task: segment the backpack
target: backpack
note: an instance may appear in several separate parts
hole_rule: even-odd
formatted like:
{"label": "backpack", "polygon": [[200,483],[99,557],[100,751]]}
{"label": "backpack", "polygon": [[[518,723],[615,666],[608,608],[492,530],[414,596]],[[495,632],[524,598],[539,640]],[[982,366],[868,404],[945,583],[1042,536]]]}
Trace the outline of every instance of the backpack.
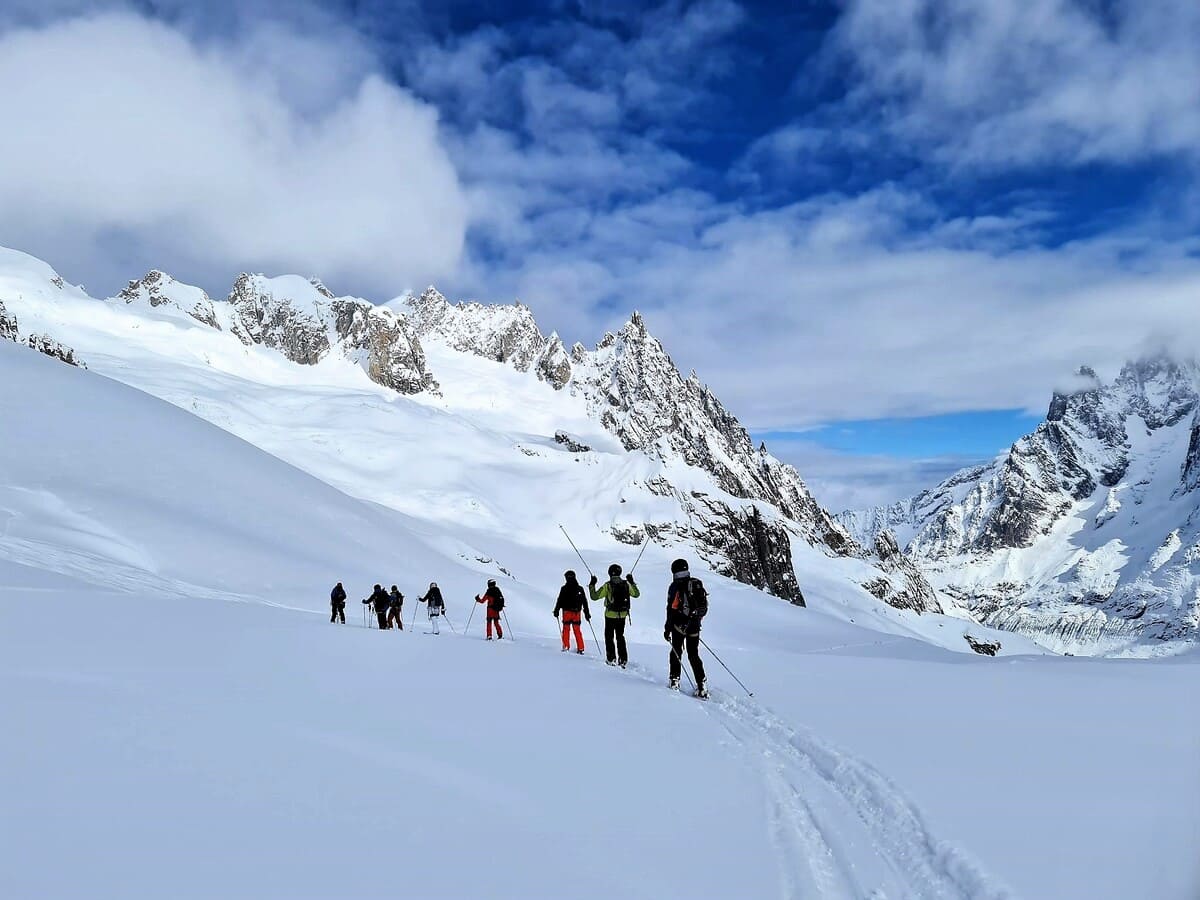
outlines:
{"label": "backpack", "polygon": [[687,618],[702,619],[708,612],[708,594],[702,582],[695,578],[689,578],[679,596],[679,609]]}
{"label": "backpack", "polygon": [[630,600],[631,596],[629,585],[624,581],[610,581],[609,586],[608,610],[617,613],[628,613],[631,607]]}
{"label": "backpack", "polygon": [[490,600],[489,607],[497,612],[501,612],[504,608],[505,601],[501,592],[497,589],[494,594],[488,594]]}

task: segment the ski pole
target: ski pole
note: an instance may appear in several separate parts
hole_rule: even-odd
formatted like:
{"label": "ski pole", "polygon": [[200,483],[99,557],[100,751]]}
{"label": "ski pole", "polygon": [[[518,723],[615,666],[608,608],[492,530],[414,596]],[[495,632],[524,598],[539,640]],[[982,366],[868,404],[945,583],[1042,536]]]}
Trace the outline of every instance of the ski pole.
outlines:
{"label": "ski pole", "polygon": [[687,679],[694,693],[696,687],[691,675],[686,668],[680,655],[675,648],[673,642],[668,641],[672,654],[677,662],[681,671]]}
{"label": "ski pole", "polygon": [[464,634],[469,634],[469,629],[470,621],[472,620],[475,607],[478,605],[478,600],[472,604],[471,609],[464,632]]}
{"label": "ski pole", "polygon": [[513,632],[505,611],[501,609],[501,613],[504,619],[505,625],[509,630],[510,634],[510,640],[515,640],[515,633]]}
{"label": "ski pole", "polygon": [[642,547],[629,574],[633,575],[649,543],[650,543],[648,535],[647,535],[643,542]]}
{"label": "ski pole", "polygon": [[450,622],[447,612],[443,606],[443,615],[447,620],[448,625],[450,625],[452,632],[457,634],[457,632],[451,621]]}
{"label": "ski pole", "polygon": [[606,658],[600,651],[600,643],[596,635],[596,633],[590,617],[586,620],[593,636],[593,641],[597,649],[598,656],[602,658]]}
{"label": "ski pole", "polygon": [[583,564],[591,577],[595,577],[595,576],[580,552],[564,528],[561,524],[559,526],[564,535]]}
{"label": "ski pole", "polygon": [[733,678],[752,699],[754,695],[723,662],[717,654],[712,649],[701,637],[700,642],[704,647]]}

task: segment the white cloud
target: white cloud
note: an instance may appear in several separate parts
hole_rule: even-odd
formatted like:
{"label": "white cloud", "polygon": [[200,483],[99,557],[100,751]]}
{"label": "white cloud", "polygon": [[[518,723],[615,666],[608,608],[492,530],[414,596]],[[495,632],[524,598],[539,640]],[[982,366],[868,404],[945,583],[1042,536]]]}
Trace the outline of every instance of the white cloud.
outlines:
{"label": "white cloud", "polygon": [[740,417],[755,428],[787,429],[835,420],[939,414],[966,410],[1024,408],[1043,412],[1051,389],[1083,362],[1110,372],[1127,358],[1173,339],[1184,352],[1196,352],[1200,327],[1200,262],[1192,245],[1113,235],[1050,249],[1022,246],[1013,236],[1028,220],[940,220],[920,197],[887,187],[853,198],[827,197],[768,212],[747,212],[707,201],[702,193],[675,193],[592,217],[567,246],[559,249],[534,221],[525,240],[551,249],[518,258],[509,268],[491,266],[482,277],[501,296],[518,290],[550,326],[586,340],[639,306],[682,368],[695,368]]}
{"label": "white cloud", "polygon": [[894,135],[953,164],[992,167],[1045,163],[1127,162],[1160,155],[1195,157],[1200,140],[1200,5],[1191,0],[1116,0],[1110,3],[1050,0],[851,0],[838,26],[836,45],[852,59],[862,80],[857,97],[862,109],[877,110]]}
{"label": "white cloud", "polygon": [[[456,172],[440,144],[436,111],[378,76],[364,46],[335,33],[333,40],[306,37],[277,24],[260,23],[229,38],[203,40],[129,13],[116,12],[0,32],[0,115],[6,136],[0,143],[0,235],[5,243],[44,254],[66,272],[110,273],[104,260],[115,236],[148,265],[167,266],[172,259],[186,260],[196,271],[228,273],[244,267],[311,272],[364,289],[388,290],[400,282],[425,280],[451,271],[460,261],[467,211]],[[73,259],[60,256],[63,246],[71,247]]]}

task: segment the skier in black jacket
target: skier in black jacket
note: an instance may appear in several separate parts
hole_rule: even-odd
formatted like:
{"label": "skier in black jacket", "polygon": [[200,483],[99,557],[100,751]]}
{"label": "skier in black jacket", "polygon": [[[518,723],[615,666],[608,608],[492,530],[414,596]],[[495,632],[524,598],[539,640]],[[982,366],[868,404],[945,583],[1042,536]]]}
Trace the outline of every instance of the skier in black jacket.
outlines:
{"label": "skier in black jacket", "polygon": [[377,616],[379,629],[384,630],[388,628],[387,618],[390,601],[389,597],[380,584],[375,584],[371,597],[363,601],[364,604],[370,604]]}
{"label": "skier in black jacket", "polygon": [[330,595],[331,605],[331,624],[339,621],[345,625],[345,606],[347,595],[341,582],[338,582],[332,590]]}
{"label": "skier in black jacket", "polygon": [[389,599],[387,619],[389,627],[394,620],[396,626],[399,630],[403,630],[402,613],[402,609],[404,597],[396,585],[392,585],[391,590],[388,595]]}
{"label": "skier in black jacket", "polygon": [[707,699],[708,693],[703,663],[699,653],[701,622],[708,609],[707,593],[701,581],[691,577],[686,559],[676,559],[671,566],[673,579],[668,589],[664,637],[672,646],[669,662],[669,688],[678,689],[681,672],[681,658],[685,645],[696,683],[696,696]]}
{"label": "skier in black jacket", "polygon": [[497,634],[497,639],[503,639],[503,630],[501,626],[501,617],[505,602],[503,594],[494,579],[489,579],[487,588],[483,595],[474,597],[477,603],[486,603],[486,630],[487,640],[492,641],[493,623]]}
{"label": "skier in black jacket", "polygon": [[575,572],[570,570],[565,573],[565,583],[560,589],[553,614],[557,619],[562,612],[561,624],[562,652],[570,650],[570,634],[573,627],[578,654],[583,654],[585,649],[581,626],[581,614],[588,622],[592,621],[585,591],[579,583]]}
{"label": "skier in black jacket", "polygon": [[439,625],[439,619],[444,614],[445,606],[440,589],[436,583],[431,583],[425,596],[418,598],[418,602],[428,602],[428,616],[431,623],[433,634],[440,634]]}

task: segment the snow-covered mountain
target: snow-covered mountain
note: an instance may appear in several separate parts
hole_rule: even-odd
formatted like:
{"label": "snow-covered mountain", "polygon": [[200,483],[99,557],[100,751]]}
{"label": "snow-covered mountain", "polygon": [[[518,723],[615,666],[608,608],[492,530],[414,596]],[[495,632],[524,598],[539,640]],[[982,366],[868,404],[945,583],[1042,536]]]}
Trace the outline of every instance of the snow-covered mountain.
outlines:
{"label": "snow-covered mountain", "polygon": [[1200,637],[1200,372],[1194,364],[1156,356],[1128,364],[1112,382],[1103,383],[1091,369],[1080,369],[1078,389],[1054,395],[1044,422],[991,464],[961,471],[934,488],[897,504],[838,517],[864,543],[891,534],[940,589],[953,596],[983,623],[1028,634],[1054,648],[1071,652],[1162,651]]}
{"label": "snow-covered mountain", "polygon": [[[593,413],[587,396],[408,327],[439,387],[405,393],[371,380],[369,361],[314,298],[307,347],[328,346],[304,366],[264,343],[232,305],[156,278],[132,299],[94,300],[27,258],[9,257],[1,270],[0,358],[0,722],[0,787],[8,828],[0,845],[0,897],[552,897],[984,898],[1194,896],[1200,721],[1177,713],[1200,673],[1196,652],[1166,662],[1068,659],[1047,654],[1031,641],[945,616],[891,608],[862,587],[885,574],[879,562],[791,537],[798,524],[764,501],[739,499],[673,450],[632,451]],[[563,570],[581,565],[556,527],[562,521],[595,569],[639,552],[614,536],[685,513],[674,498],[644,487],[659,476],[684,495],[702,491],[735,509],[752,502],[788,529],[794,570],[811,601],[805,610],[712,571],[683,538],[664,532],[644,548],[626,670],[605,667],[587,630],[587,655],[562,654],[552,610]],[[661,600],[671,558],[688,554],[712,593],[704,634],[712,700],[703,704],[666,689]],[[404,632],[367,630],[359,600],[375,581],[396,582],[407,596]],[[506,641],[485,644],[474,595],[493,576],[506,588]],[[436,577],[447,600],[451,627],[435,639],[411,601]],[[340,579],[350,593],[347,626],[329,624],[328,587]],[[1002,661],[968,653],[964,636],[1003,641]],[[1112,759],[1150,759],[1135,778],[1112,778]],[[980,778],[1017,771],[1000,792]],[[257,294],[284,294],[273,278]]]}
{"label": "snow-covered mountain", "polygon": [[[713,570],[803,606],[795,556],[801,546],[836,561],[872,596],[898,609],[941,612],[940,600],[917,569],[883,540],[860,546],[813,498],[796,470],[753,444],[747,432],[694,373],[685,379],[638,313],[618,332],[606,334],[592,351],[577,344],[568,353],[557,335],[544,336],[527,306],[451,303],[434,289],[381,306],[356,297],[338,297],[316,279],[242,274],[223,301],[155,269],[107,301],[97,301],[64,282],[49,266],[13,251],[0,252],[0,294],[17,326],[62,342],[100,370],[192,410],[310,471],[328,474],[343,461],[292,437],[304,425],[304,413],[276,421],[271,438],[263,437],[263,422],[274,415],[231,399],[228,378],[259,382],[265,365],[275,385],[291,380],[361,384],[353,370],[392,393],[371,392],[393,435],[408,413],[438,408],[479,439],[479,381],[520,386],[505,392],[506,429],[530,438],[481,448],[485,462],[473,460],[477,472],[518,455],[599,466],[591,506],[605,511],[582,526],[631,547],[648,537],[660,546],[683,546],[700,555]],[[455,452],[427,433],[422,450],[439,461],[414,466],[413,453],[399,454],[409,498],[446,488],[438,465]],[[573,499],[561,496],[550,472],[529,471],[527,487],[544,495],[532,507],[559,510]],[[326,417],[337,417],[339,400],[310,398]],[[482,488],[466,504],[486,503],[492,491]],[[336,440],[337,425],[331,425],[315,442]],[[363,492],[363,480],[342,478],[341,483]],[[513,519],[508,500],[496,517]],[[423,513],[407,502],[400,504],[415,516]]]}

